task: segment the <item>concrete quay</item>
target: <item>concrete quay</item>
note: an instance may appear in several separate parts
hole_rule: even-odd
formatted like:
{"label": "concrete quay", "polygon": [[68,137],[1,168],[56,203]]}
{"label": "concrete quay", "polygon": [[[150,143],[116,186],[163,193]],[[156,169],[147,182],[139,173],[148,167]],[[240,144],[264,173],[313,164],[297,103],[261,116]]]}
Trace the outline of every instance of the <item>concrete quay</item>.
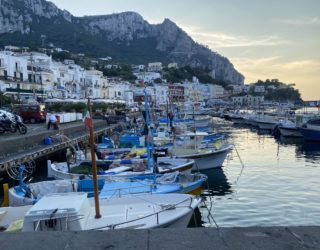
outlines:
{"label": "concrete quay", "polygon": [[[59,130],[47,130],[46,124],[28,125],[28,133],[24,135],[20,135],[19,133],[12,134],[8,133],[0,136],[0,172],[5,170],[8,167],[16,165],[17,162],[22,162],[41,157],[62,149],[68,146],[70,142],[72,143],[82,141],[87,141],[89,134],[88,130],[86,130],[82,121],[78,122],[74,122],[67,124],[61,124]],[[119,125],[114,125],[108,126],[105,120],[94,120],[95,136],[97,136]],[[44,137],[53,136],[60,133],[64,135],[71,140],[67,141],[55,142],[51,145],[44,145]]]}
{"label": "concrete quay", "polygon": [[78,250],[119,249],[132,249],[147,250],[160,249],[185,250],[189,249],[210,250],[216,249],[219,250],[281,250],[320,249],[320,226],[306,226],[304,227],[256,227],[234,228],[197,228],[175,229],[135,230],[95,231],[73,232],[50,232],[28,233],[0,233],[0,245],[2,250],[30,250],[38,249],[55,250]]}

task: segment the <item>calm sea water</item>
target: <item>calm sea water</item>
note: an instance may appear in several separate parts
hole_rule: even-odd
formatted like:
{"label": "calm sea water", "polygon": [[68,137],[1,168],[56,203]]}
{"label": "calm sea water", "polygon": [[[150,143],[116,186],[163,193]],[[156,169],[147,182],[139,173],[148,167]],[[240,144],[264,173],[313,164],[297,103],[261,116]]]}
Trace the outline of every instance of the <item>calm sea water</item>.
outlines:
{"label": "calm sea water", "polygon": [[275,138],[267,132],[262,133],[257,130],[244,127],[236,127],[229,122],[218,118],[214,120],[217,131],[225,133],[229,142],[234,144],[243,162],[243,168],[235,149],[224,162],[224,168],[203,172],[209,176],[209,188],[203,192],[210,214],[205,206],[200,208],[202,227],[215,227],[214,221],[221,227],[252,226],[320,225],[320,143],[307,143],[300,139]]}

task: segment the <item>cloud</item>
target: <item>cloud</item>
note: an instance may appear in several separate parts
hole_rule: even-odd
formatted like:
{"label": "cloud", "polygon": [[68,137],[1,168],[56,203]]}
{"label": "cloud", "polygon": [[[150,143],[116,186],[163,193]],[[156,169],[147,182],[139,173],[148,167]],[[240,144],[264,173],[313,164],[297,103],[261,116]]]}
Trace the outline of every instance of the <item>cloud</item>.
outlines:
{"label": "cloud", "polygon": [[189,27],[184,27],[185,31],[195,39],[195,40],[207,45],[212,48],[216,49],[217,48],[243,47],[249,47],[260,46],[258,47],[267,46],[276,46],[286,44],[290,44],[290,42],[275,35],[263,36],[237,36],[223,33],[219,32],[204,32],[200,31],[195,27],[187,26]]}
{"label": "cloud", "polygon": [[255,58],[244,58],[240,57],[236,58],[230,58],[231,61],[239,71],[243,73],[249,81],[254,81],[258,79],[279,77],[279,75],[298,75],[300,74],[305,76],[312,75],[317,75],[320,70],[320,61],[312,59],[304,60],[297,60],[284,62],[282,57],[278,56],[273,57]]}
{"label": "cloud", "polygon": [[305,26],[316,25],[320,25],[320,18],[318,17],[302,17],[304,18],[290,19],[283,19],[275,20],[276,23],[278,23],[293,26]]}

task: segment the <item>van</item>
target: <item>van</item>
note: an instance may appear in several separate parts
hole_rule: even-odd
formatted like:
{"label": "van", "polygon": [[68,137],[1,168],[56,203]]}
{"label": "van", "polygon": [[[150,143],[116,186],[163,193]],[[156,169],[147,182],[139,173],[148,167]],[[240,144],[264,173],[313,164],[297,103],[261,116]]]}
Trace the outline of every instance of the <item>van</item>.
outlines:
{"label": "van", "polygon": [[43,104],[22,104],[18,105],[15,105],[13,109],[13,111],[14,113],[19,115],[23,118],[24,122],[28,122],[33,124],[39,122],[45,122],[46,120],[46,116],[45,105]]}

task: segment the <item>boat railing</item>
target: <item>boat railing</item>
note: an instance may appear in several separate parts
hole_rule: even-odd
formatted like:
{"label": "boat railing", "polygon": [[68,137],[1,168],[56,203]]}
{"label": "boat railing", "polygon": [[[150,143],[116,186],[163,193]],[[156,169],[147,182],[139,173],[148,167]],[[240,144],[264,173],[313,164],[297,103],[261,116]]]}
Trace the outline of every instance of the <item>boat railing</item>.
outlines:
{"label": "boat railing", "polygon": [[52,224],[58,220],[60,220],[60,231],[62,231],[63,230],[61,220],[65,218],[65,229],[67,232],[70,221],[71,222],[72,222],[83,219],[86,216],[82,215],[74,215],[64,214],[69,212],[71,210],[69,209],[59,209],[58,211],[61,213],[65,213],[63,214],[56,214],[55,210],[40,210],[37,211],[36,210],[37,214],[44,213],[41,218],[33,220],[32,222],[34,231],[42,231],[42,222],[46,223],[48,226],[51,222]]}
{"label": "boat railing", "polygon": [[[146,193],[150,194],[154,194],[153,190],[155,189],[156,184],[154,183],[150,184],[146,184],[140,183],[142,185],[131,187],[125,187],[102,190],[108,193],[112,193],[112,192],[114,193],[110,195],[110,198],[116,197],[120,197],[124,195],[137,194]],[[130,193],[130,191],[133,191],[144,187],[148,187],[146,189],[139,192],[133,193],[135,192]],[[100,196],[100,198],[103,198],[103,196]],[[126,192],[122,193],[124,192],[122,191],[128,191]],[[100,193],[101,195],[101,190]]]}
{"label": "boat railing", "polygon": [[[120,223],[108,225],[106,226],[95,228],[92,230],[97,230],[110,229],[112,230],[117,228],[118,227],[141,220],[151,217],[156,216],[157,225],[159,225],[160,224],[159,217],[160,214],[169,210],[176,209],[178,205],[179,205],[189,200],[190,202],[186,207],[193,210],[192,205],[194,197],[189,197],[177,203],[173,204],[169,204],[163,205],[156,204],[154,205],[159,205],[161,208],[161,210],[145,216],[134,219]],[[123,229],[132,228],[137,228],[141,226],[146,224],[140,224],[138,225],[134,225],[126,227],[123,227]],[[141,197],[136,197],[142,200],[145,200]],[[153,204],[152,202],[149,203]],[[179,206],[182,207],[184,206]]]}

